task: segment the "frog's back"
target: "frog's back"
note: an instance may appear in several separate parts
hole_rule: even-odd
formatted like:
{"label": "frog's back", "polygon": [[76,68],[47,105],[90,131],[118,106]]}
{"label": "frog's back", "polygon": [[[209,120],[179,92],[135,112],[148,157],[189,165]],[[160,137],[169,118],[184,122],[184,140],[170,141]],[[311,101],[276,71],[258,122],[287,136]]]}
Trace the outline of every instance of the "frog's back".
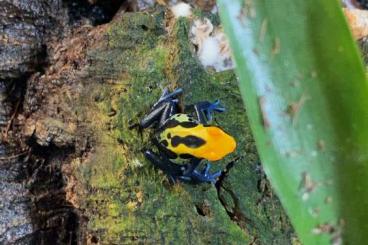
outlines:
{"label": "frog's back", "polygon": [[[174,142],[178,139],[182,139],[177,134],[184,135],[190,135],[191,130],[201,124],[196,119],[191,116],[187,114],[183,114],[175,114],[168,119],[161,127],[157,135],[158,140],[161,147],[160,148],[164,151],[171,161],[178,163],[183,163],[189,159],[194,157],[191,154],[180,153],[176,151],[176,144],[184,143],[188,143],[183,141],[179,142]],[[199,145],[203,143],[199,138],[198,141],[192,137],[188,137],[193,138],[191,143]]]}
{"label": "frog's back", "polygon": [[177,160],[184,161],[193,158],[202,159],[206,159],[210,161],[216,161],[221,159],[228,154],[234,151],[236,146],[236,143],[233,137],[229,135],[218,126],[205,125],[200,123],[190,116],[186,114],[175,114],[166,121],[161,128],[160,132],[158,132],[158,140],[163,152],[165,152],[169,159],[177,161]]}

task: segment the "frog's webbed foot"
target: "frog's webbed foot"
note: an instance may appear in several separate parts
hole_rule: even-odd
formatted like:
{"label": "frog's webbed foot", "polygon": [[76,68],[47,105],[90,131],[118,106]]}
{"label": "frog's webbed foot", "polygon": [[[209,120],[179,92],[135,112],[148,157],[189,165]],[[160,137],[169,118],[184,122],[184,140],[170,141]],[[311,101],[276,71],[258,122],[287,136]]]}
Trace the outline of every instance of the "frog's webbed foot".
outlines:
{"label": "frog's webbed foot", "polygon": [[205,167],[201,170],[196,169],[202,160],[198,159],[193,159],[190,164],[188,164],[183,172],[183,175],[178,178],[180,179],[187,182],[196,183],[204,183],[202,182],[208,183],[212,183],[214,184],[220,176],[222,172],[223,171],[219,171],[214,173],[210,173],[210,169],[211,165],[209,163],[205,164]]}
{"label": "frog's webbed foot", "polygon": [[204,182],[211,183],[215,184],[217,180],[220,176],[222,172],[223,171],[218,171],[214,173],[210,173],[210,170],[209,172],[211,165],[208,163],[207,163],[202,171],[197,171],[196,169],[192,172],[191,176],[193,180],[195,180],[199,182]]}
{"label": "frog's webbed foot", "polygon": [[213,173],[213,174],[209,172],[210,168],[210,164],[206,164],[204,169],[200,171],[196,169],[201,161],[200,159],[193,159],[190,164],[183,165],[179,165],[174,163],[167,159],[162,158],[156,154],[149,150],[145,150],[144,153],[145,157],[156,167],[162,170],[169,178],[170,182],[174,183],[178,181],[181,181],[196,184],[205,182],[206,183],[215,183],[222,172],[220,171]]}
{"label": "frog's webbed foot", "polygon": [[213,118],[213,114],[216,112],[217,112],[221,113],[225,111],[225,109],[221,104],[219,100],[214,101],[213,103],[206,101],[199,102],[193,105],[187,107],[193,107],[199,122],[203,124],[207,124],[211,122]]}
{"label": "frog's webbed foot", "polygon": [[149,113],[145,115],[139,124],[141,128],[147,128],[157,122],[158,122],[159,126],[163,125],[165,121],[173,115],[179,112],[179,108],[178,103],[179,101],[177,97],[181,94],[182,94],[183,90],[180,88],[175,89],[173,92],[169,93],[168,89],[166,87],[158,101],[154,104]]}

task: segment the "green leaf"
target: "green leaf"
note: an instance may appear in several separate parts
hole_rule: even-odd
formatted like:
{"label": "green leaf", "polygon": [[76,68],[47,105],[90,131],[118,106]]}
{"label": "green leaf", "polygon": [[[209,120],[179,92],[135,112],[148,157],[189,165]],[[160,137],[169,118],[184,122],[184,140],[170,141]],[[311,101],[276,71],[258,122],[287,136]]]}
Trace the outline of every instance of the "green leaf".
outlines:
{"label": "green leaf", "polygon": [[223,25],[230,41],[237,67],[241,91],[265,171],[288,214],[303,244],[338,244],[342,241],[347,244],[362,244],[368,234],[368,88],[363,68],[357,48],[352,38],[340,7],[336,0],[311,1],[301,0],[218,0]]}

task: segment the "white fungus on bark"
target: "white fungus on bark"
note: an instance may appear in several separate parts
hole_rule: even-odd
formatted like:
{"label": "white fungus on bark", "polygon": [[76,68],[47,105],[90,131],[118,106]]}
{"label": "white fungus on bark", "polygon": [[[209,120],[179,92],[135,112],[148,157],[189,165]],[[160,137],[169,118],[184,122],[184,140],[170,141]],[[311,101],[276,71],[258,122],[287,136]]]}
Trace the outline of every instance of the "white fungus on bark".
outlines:
{"label": "white fungus on bark", "polygon": [[190,4],[185,3],[181,2],[174,5],[170,8],[175,17],[175,18],[184,17],[190,17],[192,13]]}
{"label": "white fungus on bark", "polygon": [[224,33],[220,28],[214,27],[209,19],[205,18],[202,20],[198,19],[193,22],[190,32],[191,42],[197,46],[197,55],[203,66],[208,67],[212,67],[218,72],[235,68],[231,57],[231,53],[228,41]]}

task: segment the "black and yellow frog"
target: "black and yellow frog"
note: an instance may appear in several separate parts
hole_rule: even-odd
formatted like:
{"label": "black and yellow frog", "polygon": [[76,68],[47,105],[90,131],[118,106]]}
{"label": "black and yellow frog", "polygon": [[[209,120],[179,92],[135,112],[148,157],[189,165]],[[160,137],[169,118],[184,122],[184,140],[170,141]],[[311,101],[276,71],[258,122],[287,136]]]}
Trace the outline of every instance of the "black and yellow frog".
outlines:
{"label": "black and yellow frog", "polygon": [[221,174],[221,171],[212,174],[209,172],[210,166],[209,162],[202,170],[197,169],[203,160],[214,161],[220,160],[235,150],[236,143],[233,137],[228,134],[220,127],[208,124],[212,121],[212,113],[225,111],[218,100],[213,103],[205,101],[194,104],[195,105],[186,106],[184,110],[180,108],[178,96],[184,92],[180,88],[170,93],[166,88],[161,97],[153,106],[149,113],[143,117],[140,123],[140,128],[147,128],[151,126],[155,126],[155,133],[153,140],[159,151],[159,155],[150,150],[144,150],[145,157],[157,167],[165,172],[174,181],[180,180],[194,183],[209,182],[214,183]]}

